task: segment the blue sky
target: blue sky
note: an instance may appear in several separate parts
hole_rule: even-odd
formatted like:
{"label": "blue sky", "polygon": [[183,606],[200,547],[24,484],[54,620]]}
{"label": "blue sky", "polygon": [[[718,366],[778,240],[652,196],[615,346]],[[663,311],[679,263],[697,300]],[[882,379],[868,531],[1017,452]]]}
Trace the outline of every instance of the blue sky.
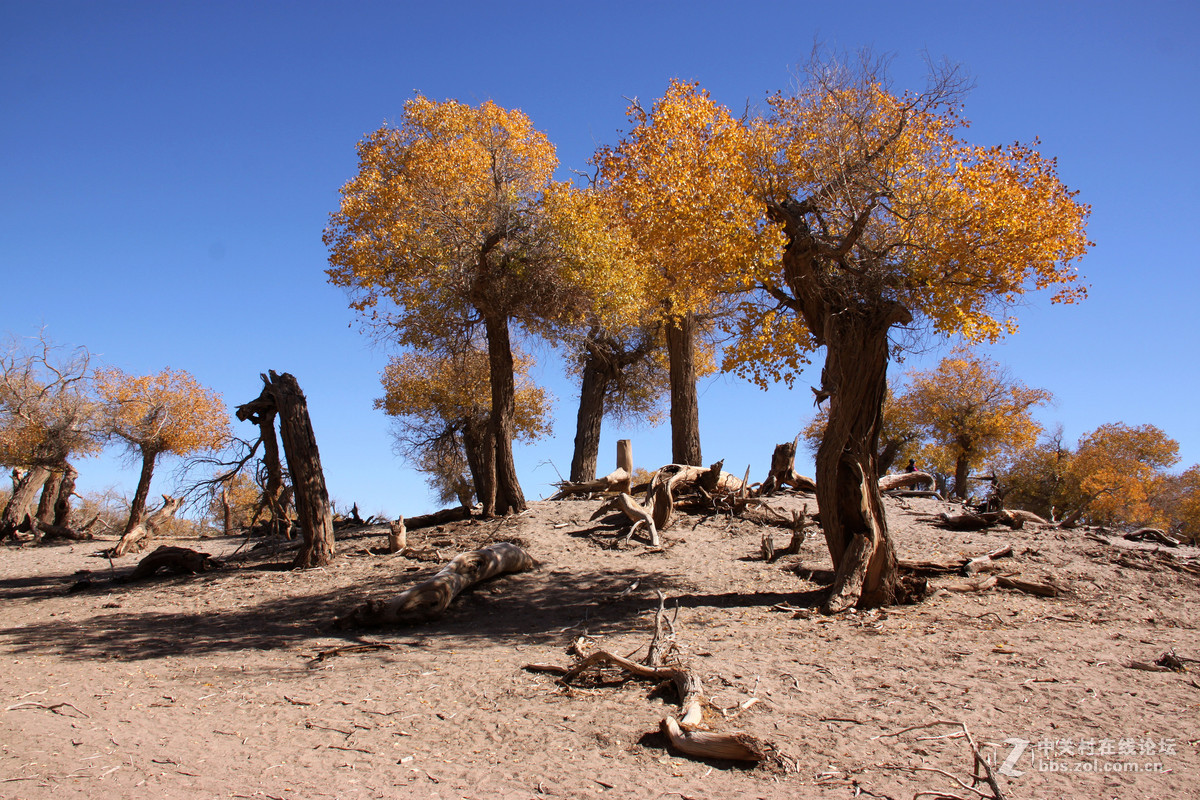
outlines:
{"label": "blue sky", "polygon": [[[421,477],[392,455],[387,420],[371,408],[387,353],[359,333],[343,293],[326,284],[321,234],[341,186],[356,171],[355,142],[397,116],[412,93],[522,108],[555,143],[564,169],[582,168],[597,145],[617,141],[628,97],[656,98],[673,77],[698,80],[720,101],[738,110],[790,85],[816,39],[838,48],[892,53],[896,86],[919,88],[925,53],[961,64],[977,84],[965,105],[975,141],[992,145],[1040,137],[1042,153],[1058,157],[1061,176],[1093,209],[1089,232],[1096,245],[1080,265],[1092,295],[1077,307],[1051,307],[1046,296],[1030,296],[1019,335],[988,351],[1021,379],[1057,395],[1041,419],[1064,424],[1069,441],[1105,422],[1158,425],[1181,443],[1182,467],[1200,461],[1197,296],[1200,292],[1193,236],[1200,183],[1200,59],[1192,37],[1200,24],[1200,8],[1192,3],[856,3],[520,3],[428,3],[0,2],[0,331],[28,337],[43,327],[57,343],[86,345],[99,360],[135,373],[185,368],[233,405],[255,397],[265,369],[293,372],[306,392],[331,494],[342,505],[357,501],[366,513],[416,514],[434,507]],[[814,412],[806,375],[794,391],[761,391],[732,377],[716,376],[700,386],[704,458],[763,477],[773,443],[791,439]],[[525,493],[538,498],[570,463],[575,391],[544,347],[539,376],[557,396],[555,437],[516,452]],[[670,460],[666,428],[620,432],[607,426],[599,468],[610,468],[618,435],[634,438],[636,463],[650,468]],[[80,463],[83,492],[115,486],[132,494],[137,472],[112,454]],[[935,364],[952,343],[929,342],[927,351],[893,370]],[[170,464],[163,464],[153,490],[170,490]]]}

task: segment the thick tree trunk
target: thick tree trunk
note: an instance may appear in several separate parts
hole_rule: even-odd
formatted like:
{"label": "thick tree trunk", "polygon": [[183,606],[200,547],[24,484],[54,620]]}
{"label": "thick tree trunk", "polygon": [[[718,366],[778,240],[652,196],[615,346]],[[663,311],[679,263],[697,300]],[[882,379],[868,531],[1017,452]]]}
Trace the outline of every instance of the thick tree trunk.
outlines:
{"label": "thick tree trunk", "polygon": [[817,492],[821,523],[837,574],[826,610],[834,614],[856,604],[863,608],[894,603],[897,597],[898,569],[878,486],[878,469],[876,458],[886,384],[889,319],[867,313],[857,314],[850,310],[829,317],[825,338],[827,350],[821,390],[830,394],[829,423],[816,457]]}
{"label": "thick tree trunk", "polygon": [[609,382],[609,362],[597,346],[589,345],[583,371],[573,456],[569,481],[576,483],[591,481],[596,477],[597,465],[606,393]]}
{"label": "thick tree trunk", "polygon": [[54,504],[54,510],[53,525],[62,528],[70,528],[72,509],[71,503],[75,491],[78,472],[73,466],[68,463],[64,464],[63,477],[59,487],[58,496]]}
{"label": "thick tree trunk", "polygon": [[465,453],[471,474],[476,498],[486,509],[495,507],[495,449],[493,445],[490,430],[490,423],[481,424],[471,419],[465,424],[462,433]]}
{"label": "thick tree trunk", "polygon": [[38,521],[45,524],[54,524],[54,507],[57,502],[65,470],[56,468],[51,471],[43,484],[36,515]]}
{"label": "thick tree trunk", "polygon": [[28,514],[38,490],[43,486],[50,472],[46,467],[32,467],[14,483],[13,493],[0,518],[0,541],[14,536]]}
{"label": "thick tree trunk", "polygon": [[158,454],[155,450],[142,450],[142,465],[138,485],[130,509],[130,515],[124,533],[128,533],[135,529],[141,522],[144,516],[155,464]]}
{"label": "thick tree trunk", "polygon": [[506,318],[493,316],[485,319],[488,347],[492,403],[490,426],[494,444],[496,487],[494,508],[490,510],[484,502],[484,515],[491,513],[505,514],[523,512],[527,506],[516,472],[512,449],[515,396],[514,362],[512,354],[508,322]]}
{"label": "thick tree trunk", "polygon": [[963,453],[956,458],[955,467],[955,479],[954,496],[961,500],[966,500],[968,495],[967,488],[970,467],[967,454]]}
{"label": "thick tree trunk", "polygon": [[279,418],[280,435],[293,487],[295,506],[305,541],[293,563],[293,568],[309,568],[328,564],[334,554],[334,536],[330,503],[306,400],[295,378],[288,373],[278,374],[272,371],[264,379],[264,395],[272,401]]}
{"label": "thick tree trunk", "polygon": [[673,463],[697,466],[702,464],[699,423],[696,367],[695,362],[695,342],[697,323],[694,314],[686,314],[680,317],[672,317],[667,323],[665,328],[668,354],[671,398],[672,458]]}

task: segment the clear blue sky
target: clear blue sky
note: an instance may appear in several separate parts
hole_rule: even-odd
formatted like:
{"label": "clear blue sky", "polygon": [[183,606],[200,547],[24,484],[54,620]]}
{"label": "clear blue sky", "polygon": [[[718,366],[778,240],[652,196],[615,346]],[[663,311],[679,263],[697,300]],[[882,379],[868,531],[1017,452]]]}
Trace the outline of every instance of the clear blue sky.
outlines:
{"label": "clear blue sky", "polygon": [[[1196,419],[1198,326],[1196,249],[1200,57],[1194,41],[1200,10],[1196,3],[863,2],[845,6],[815,2],[459,3],[72,2],[0,0],[0,330],[27,337],[43,326],[56,342],[86,345],[100,360],[134,373],[186,368],[233,406],[257,396],[262,370],[292,371],[307,394],[331,495],[342,505],[356,500],[366,513],[415,514],[433,507],[421,477],[392,455],[387,421],[371,408],[387,353],[360,335],[344,294],[325,283],[322,232],[342,185],[356,171],[355,142],[398,114],[412,93],[523,108],[556,144],[564,168],[582,168],[597,145],[616,141],[628,97],[656,98],[673,77],[698,80],[720,101],[738,110],[790,85],[816,38],[841,49],[892,52],[897,86],[919,88],[923,53],[961,63],[977,83],[966,104],[976,142],[1001,144],[1040,137],[1042,152],[1059,158],[1061,177],[1094,207],[1089,232],[1096,245],[1080,266],[1092,291],[1085,305],[1063,309],[1036,295],[1021,315],[1022,333],[990,352],[1025,382],[1054,391],[1058,402],[1041,418],[1064,423],[1069,441],[1105,422],[1158,425],[1181,443],[1182,467],[1200,461],[1200,426]],[[701,428],[706,461],[724,456],[728,470],[764,476],[773,443],[790,439],[814,412],[806,375],[795,391],[764,391],[720,375],[701,386]],[[517,450],[518,466],[527,495],[540,498],[570,461],[576,391],[547,354],[539,375],[558,397],[555,439]],[[666,429],[619,432],[608,427],[602,447],[600,470],[610,468],[618,435],[634,438],[636,462],[649,468],[670,461]],[[110,456],[80,463],[82,491],[115,485],[131,494],[137,472]],[[933,365],[950,345],[930,342],[932,350],[900,367]],[[170,490],[170,464],[162,465],[153,491]]]}

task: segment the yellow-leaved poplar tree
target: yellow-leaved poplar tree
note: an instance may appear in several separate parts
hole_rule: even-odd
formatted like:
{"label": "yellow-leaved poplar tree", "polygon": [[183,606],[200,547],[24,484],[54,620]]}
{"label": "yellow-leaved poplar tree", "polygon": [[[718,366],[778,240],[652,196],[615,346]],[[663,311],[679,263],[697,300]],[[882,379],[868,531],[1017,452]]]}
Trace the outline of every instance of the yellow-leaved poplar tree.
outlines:
{"label": "yellow-leaved poplar tree", "polygon": [[675,80],[648,111],[635,102],[627,113],[632,126],[620,144],[597,152],[598,186],[613,199],[621,222],[626,225],[637,248],[637,257],[629,260],[623,271],[664,326],[669,363],[672,461],[683,464],[702,465],[697,389],[696,340],[705,318],[717,312],[728,293],[744,285],[745,276],[760,273],[766,264],[777,262],[783,243],[777,227],[766,224],[763,205],[749,192],[754,164],[749,129],[696,84]]}
{"label": "yellow-leaved poplar tree", "polygon": [[1179,462],[1179,443],[1154,425],[1131,426],[1123,423],[1107,423],[1082,436],[1066,469],[1067,479],[1072,491],[1074,503],[1080,511],[1083,519],[1094,524],[1165,525],[1169,522],[1156,507],[1156,496],[1165,490],[1166,470]]}
{"label": "yellow-leaved poplar tree", "polygon": [[554,199],[569,207],[572,191],[551,181],[557,162],[554,147],[524,113],[486,102],[474,107],[451,100],[438,102],[419,95],[406,103],[398,125],[381,127],[358,144],[359,171],[342,189],[340,208],[332,214],[324,238],[329,251],[329,281],[350,291],[354,309],[403,347],[452,354],[467,347],[477,329],[482,328],[487,350],[492,411],[488,430],[495,472],[495,495],[481,497],[485,515],[525,510],[526,502],[518,481],[512,451],[516,399],[511,324],[536,326],[546,320],[579,315],[580,293],[574,290],[572,269],[578,264],[567,252],[550,207]]}
{"label": "yellow-leaved poplar tree", "polygon": [[827,611],[895,602],[903,591],[878,489],[878,442],[893,330],[915,325],[974,341],[989,341],[1016,330],[1011,310],[1031,290],[1052,289],[1054,302],[1073,302],[1083,296],[1073,264],[1088,248],[1085,225],[1089,211],[1057,177],[1055,163],[1028,146],[989,147],[966,142],[958,105],[960,83],[951,70],[935,74],[924,92],[891,92],[883,68],[865,59],[855,68],[829,60],[811,63],[806,81],[793,92],[771,98],[771,114],[757,123],[758,191],[770,219],[782,228],[786,241],[782,257],[753,277],[757,288],[741,306],[738,345],[729,350],[725,365],[764,382],[800,368],[815,348],[825,348],[818,399],[829,399],[829,419],[816,460],[818,504],[836,576]]}
{"label": "yellow-leaved poplar tree", "polygon": [[103,403],[106,432],[141,459],[141,471],[125,532],[133,531],[143,517],[156,462],[163,455],[185,456],[202,451],[218,449],[230,437],[229,416],[219,393],[205,387],[186,371],[167,368],[158,373],[143,376],[131,375],[115,368],[97,370],[95,378],[97,395]]}
{"label": "yellow-leaved poplar tree", "polygon": [[967,498],[969,476],[972,469],[988,463],[998,468],[1035,444],[1043,428],[1032,416],[1033,410],[1050,402],[1053,396],[1046,390],[1027,386],[1015,379],[995,361],[965,349],[957,349],[931,370],[909,373],[907,389],[897,401],[908,418],[923,431],[926,442],[919,456],[931,471],[954,476],[954,494],[961,499]]}
{"label": "yellow-leaved poplar tree", "polygon": [[[81,347],[68,351],[55,345],[43,335],[28,343],[13,341],[0,352],[0,465],[24,469],[0,515],[0,540],[13,536],[22,524],[39,489],[44,493],[38,516],[41,521],[61,525],[66,523],[75,471],[68,462],[69,458],[89,455],[100,450],[96,427],[96,404],[90,389],[91,374],[89,353]],[[68,483],[66,494],[62,493],[64,480]]]}
{"label": "yellow-leaved poplar tree", "polygon": [[[443,503],[455,497],[469,509],[473,493],[482,498],[494,493],[492,460],[495,454],[488,435],[492,398],[489,383],[488,354],[474,346],[449,356],[411,352],[391,358],[381,378],[385,395],[374,404],[397,422],[394,432],[398,452],[430,476],[429,483]],[[550,399],[544,389],[533,383],[528,374],[531,361],[519,352],[514,354],[515,389],[512,426],[516,440],[533,441],[550,433]]]}

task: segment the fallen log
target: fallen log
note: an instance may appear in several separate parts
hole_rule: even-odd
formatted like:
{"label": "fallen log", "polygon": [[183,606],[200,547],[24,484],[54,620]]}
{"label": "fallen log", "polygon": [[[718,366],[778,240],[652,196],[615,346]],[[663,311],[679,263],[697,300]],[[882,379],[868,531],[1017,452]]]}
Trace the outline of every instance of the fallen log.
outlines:
{"label": "fallen log", "polygon": [[1123,538],[1128,541],[1143,542],[1152,542],[1164,545],[1168,547],[1178,547],[1180,542],[1168,536],[1165,532],[1160,529],[1154,528],[1143,528],[1136,531],[1124,534]]}
{"label": "fallen log", "polygon": [[77,529],[66,526],[46,522],[39,520],[33,515],[28,515],[27,520],[33,533],[35,541],[40,542],[57,540],[84,541],[93,540],[94,536],[90,532],[90,528],[100,519],[97,513],[89,522]]}
{"label": "fallen log", "polygon": [[968,531],[980,530],[1002,524],[1006,525],[1011,529],[1020,529],[1024,523],[1023,519],[1005,510],[995,512],[985,512],[979,513],[967,511],[957,514],[950,514],[942,513],[936,516],[941,526],[951,530]]}
{"label": "fallen log", "polygon": [[626,493],[630,492],[631,474],[621,467],[608,475],[594,480],[574,483],[564,481],[557,484],[559,491],[549,499],[553,500],[560,500],[573,495],[582,494],[590,494],[606,492],[622,492]]}
{"label": "fallen log", "polygon": [[934,485],[934,477],[926,472],[906,472],[881,476],[878,480],[878,486],[880,493],[902,489],[907,489],[921,485]]}
{"label": "fallen log", "polygon": [[1061,594],[1061,590],[1052,584],[1039,582],[1027,581],[1016,576],[998,576],[998,585],[1003,588],[1014,589],[1029,594],[1046,597],[1056,597]]}
{"label": "fallen log", "polygon": [[339,628],[420,623],[434,619],[443,614],[455,597],[464,590],[480,582],[503,574],[527,571],[534,566],[534,561],[520,546],[507,542],[499,542],[480,549],[459,554],[431,578],[406,590],[394,598],[368,601],[344,617],[335,619],[334,624]]}
{"label": "fallen log", "polygon": [[142,521],[131,530],[125,533],[111,552],[112,556],[117,557],[141,551],[148,545],[149,541],[169,519],[173,517],[183,502],[183,498],[174,498],[163,494],[164,505]]}
{"label": "fallen log", "polygon": [[420,515],[406,518],[405,525],[409,531],[460,521],[470,518],[472,509],[460,506],[446,509],[424,515]]}
{"label": "fallen log", "polygon": [[209,554],[199,552],[189,548],[161,545],[142,559],[128,577],[131,581],[151,577],[161,569],[173,574],[195,574],[222,568],[223,564]]}

